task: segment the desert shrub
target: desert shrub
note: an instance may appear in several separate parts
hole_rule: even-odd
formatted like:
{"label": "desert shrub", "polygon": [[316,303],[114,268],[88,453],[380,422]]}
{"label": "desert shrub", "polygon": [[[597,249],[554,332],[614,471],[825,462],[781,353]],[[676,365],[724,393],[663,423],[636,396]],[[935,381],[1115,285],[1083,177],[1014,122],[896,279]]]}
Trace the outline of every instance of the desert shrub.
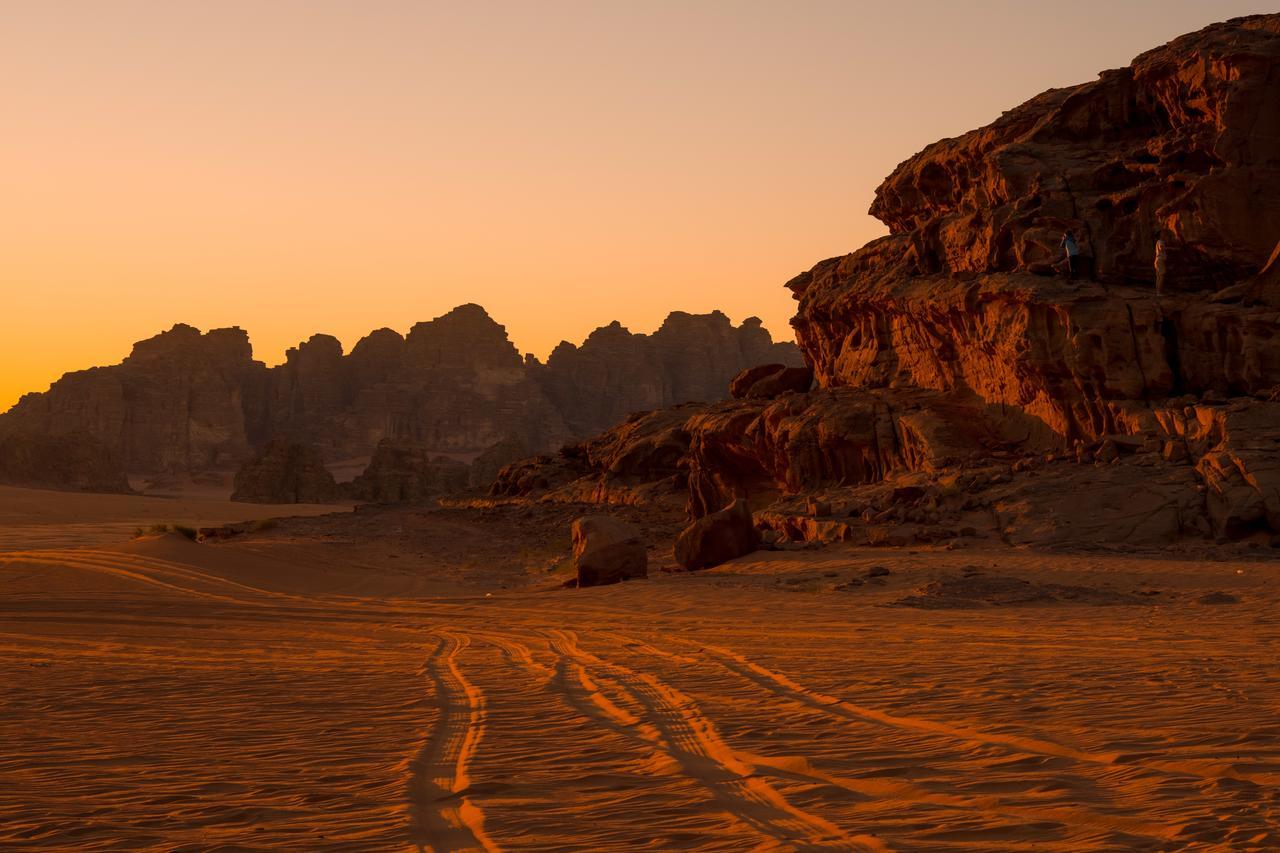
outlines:
{"label": "desert shrub", "polygon": [[176,524],[171,526],[172,531],[181,535],[190,540],[195,541],[197,537],[197,530],[194,528]]}
{"label": "desert shrub", "polygon": [[254,522],[252,529],[254,532],[258,532],[276,529],[279,525],[279,520],[275,518],[264,518]]}

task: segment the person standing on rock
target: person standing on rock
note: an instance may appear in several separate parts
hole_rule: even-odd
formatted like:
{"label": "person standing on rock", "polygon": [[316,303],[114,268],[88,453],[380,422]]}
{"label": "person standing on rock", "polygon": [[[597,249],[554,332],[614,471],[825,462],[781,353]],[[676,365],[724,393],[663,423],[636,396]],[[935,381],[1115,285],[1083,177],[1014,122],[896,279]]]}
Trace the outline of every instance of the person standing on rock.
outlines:
{"label": "person standing on rock", "polygon": [[1072,281],[1076,279],[1081,269],[1081,259],[1079,247],[1072,231],[1068,229],[1064,234],[1060,245],[1065,250],[1067,267],[1069,277]]}
{"label": "person standing on rock", "polygon": [[1167,252],[1164,240],[1162,235],[1157,235],[1155,244],[1154,265],[1156,276],[1156,296],[1158,302],[1162,294],[1166,272]]}

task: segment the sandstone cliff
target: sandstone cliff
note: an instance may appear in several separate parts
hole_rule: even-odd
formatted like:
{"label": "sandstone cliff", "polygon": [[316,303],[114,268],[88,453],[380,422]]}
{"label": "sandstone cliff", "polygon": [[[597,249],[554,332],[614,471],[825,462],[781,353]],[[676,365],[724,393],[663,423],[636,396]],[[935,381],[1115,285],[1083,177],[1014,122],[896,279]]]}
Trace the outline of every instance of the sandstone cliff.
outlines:
{"label": "sandstone cliff", "polygon": [[[1259,16],[1216,25],[1139,56],[1129,68],[1105,72],[1094,82],[1041,94],[984,128],[930,146],[901,165],[879,188],[871,212],[887,224],[891,234],[846,257],[823,262],[789,283],[800,304],[793,323],[801,347],[825,386],[920,387],[972,393],[987,403],[1021,407],[1061,439],[1092,439],[1115,430],[1126,404],[1209,390],[1251,395],[1280,380],[1280,350],[1268,343],[1280,302],[1265,303],[1273,289],[1258,281],[1280,241],[1280,16]],[[1062,233],[1071,228],[1092,260],[1093,280],[1073,282],[1053,273]],[[1165,298],[1157,305],[1154,289],[1154,241],[1161,233],[1170,251]],[[1230,288],[1254,285],[1254,304],[1243,304]]]}
{"label": "sandstone cliff", "polygon": [[206,333],[182,324],[134,346],[132,353],[118,366],[86,370],[66,375],[44,393],[26,395],[0,421],[0,434],[21,431],[58,435],[83,431],[101,441],[128,470],[139,472],[176,471],[227,468],[246,457],[255,443],[265,438],[268,375],[265,366],[253,361],[247,334],[238,328],[212,330]]}
{"label": "sandstone cliff", "polygon": [[[898,167],[880,186],[872,210],[891,232],[848,256],[826,260],[787,283],[799,303],[793,327],[819,389],[760,386],[763,397],[641,416],[559,455],[508,467],[492,489],[496,498],[630,502],[682,500],[695,518],[746,497],[761,524],[788,538],[839,538],[891,545],[953,537],[980,529],[1011,543],[1122,542],[1162,545],[1182,537],[1236,538],[1280,532],[1280,410],[1275,389],[1280,382],[1280,81],[1280,14],[1233,20],[1175,40],[1088,84],[1043,93],[978,130],[933,144]],[[1057,268],[1062,234],[1074,231],[1090,261],[1088,274],[1071,281]],[[1164,294],[1155,294],[1154,242],[1159,235],[1169,251]]]}
{"label": "sandstone cliff", "polygon": [[57,490],[126,493],[131,491],[123,468],[107,446],[92,436],[84,433],[52,434],[15,432],[0,438],[0,484]]}

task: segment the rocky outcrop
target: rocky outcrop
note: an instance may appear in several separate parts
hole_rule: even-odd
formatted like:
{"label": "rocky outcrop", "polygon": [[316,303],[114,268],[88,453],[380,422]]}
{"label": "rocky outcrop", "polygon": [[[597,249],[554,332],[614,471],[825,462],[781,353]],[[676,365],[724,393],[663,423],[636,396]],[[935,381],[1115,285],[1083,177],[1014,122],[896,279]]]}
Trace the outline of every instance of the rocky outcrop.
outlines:
{"label": "rocky outcrop", "polygon": [[[778,537],[899,546],[987,535],[1012,544],[1118,543],[1145,546],[1207,536],[1234,539],[1280,533],[1276,390],[1280,383],[1280,144],[1280,14],[1232,20],[1180,38],[1089,84],[1042,94],[978,131],[936,143],[901,165],[881,186],[872,209],[891,232],[850,255],[825,261],[787,283],[800,304],[792,326],[819,388],[760,387],[774,371],[748,370],[735,379],[732,402],[647,414],[548,460],[511,466],[500,475],[494,492],[549,500],[684,497],[690,515],[700,519],[741,498]],[[1064,230],[1075,232],[1090,260],[1090,274],[1073,281],[1055,267]],[[1164,293],[1155,294],[1153,255],[1157,235],[1170,250]],[[620,471],[616,460],[649,459],[656,442],[670,451],[649,475],[641,465]]]}
{"label": "rocky outcrop", "polygon": [[1167,406],[1157,411],[1163,442],[1161,452],[1165,459],[1192,463],[1205,488],[1205,509],[1213,534],[1221,539],[1239,539],[1259,530],[1280,532],[1280,403],[1237,399],[1221,404],[1197,404],[1183,407]]}
{"label": "rocky outcrop", "polygon": [[277,504],[300,503],[330,503],[341,499],[341,492],[333,476],[325,466],[319,450],[311,445],[291,441],[283,437],[272,440],[262,452],[239,469],[234,480],[233,501]]}
{"label": "rocky outcrop", "polygon": [[[846,257],[823,262],[788,284],[798,298],[797,339],[823,386],[888,387],[912,386],[975,394],[986,403],[1017,407],[1044,423],[1047,433],[1062,440],[1091,440],[1117,429],[1116,401],[1152,401],[1187,392],[1251,393],[1274,384],[1280,373],[1280,353],[1270,343],[1278,306],[1265,303],[1267,267],[1280,235],[1280,17],[1272,14],[1218,24],[1142,55],[1128,68],[1103,73],[1097,81],[1040,95],[984,128],[930,146],[901,165],[879,188],[871,212],[887,224],[891,234]],[[1093,281],[1072,282],[1053,275],[1060,235],[1072,229],[1092,257]],[[1163,235],[1170,254],[1165,299],[1155,300],[1153,254],[1156,235]],[[1239,285],[1260,305],[1242,305]]]}
{"label": "rocky outcrop", "polygon": [[528,457],[530,449],[519,437],[509,436],[481,452],[472,462],[470,467],[469,482],[473,489],[486,490],[495,480],[502,469],[509,464]]}
{"label": "rocky outcrop", "polygon": [[688,481],[688,454],[692,437],[688,429],[689,419],[707,410],[707,405],[687,404],[669,409],[634,414],[623,423],[592,439],[562,448],[557,455],[544,455],[519,461],[503,468],[488,491],[491,496],[502,499],[534,499],[554,502],[638,505],[660,502],[684,503],[683,493]]}
{"label": "rocky outcrop", "polygon": [[14,432],[0,438],[0,484],[60,490],[114,493],[127,493],[131,491],[123,469],[109,448],[93,436],[83,433],[52,435],[40,433]]}
{"label": "rocky outcrop", "polygon": [[464,462],[434,453],[430,448],[407,439],[383,439],[379,444],[366,471],[350,484],[350,495],[357,500],[378,503],[418,503],[467,489],[469,481],[469,468]]}
{"label": "rocky outcrop", "polygon": [[502,327],[477,305],[464,305],[432,321],[416,324],[405,338],[388,328],[373,332],[346,354],[336,337],[317,334],[286,353],[285,363],[270,369],[253,359],[247,335],[237,328],[203,333],[184,325],[137,345],[123,364],[66,375],[46,393],[28,395],[0,420],[0,435],[13,431],[61,433],[76,430],[96,436],[128,470],[144,474],[234,468],[264,448],[270,435],[288,435],[317,447],[331,461],[368,457],[383,438],[395,438],[462,459],[484,459],[478,477],[512,460],[511,446],[541,453],[605,428],[634,411],[688,400],[720,400],[733,373],[760,361],[799,362],[799,352],[792,344],[775,344],[754,317],[735,328],[723,314],[693,315],[674,312],[654,335],[634,335],[615,323],[596,332],[580,347],[562,344],[546,365],[520,356]]}
{"label": "rocky outcrop", "polygon": [[742,370],[730,383],[730,396],[736,399],[771,399],[786,393],[803,393],[809,391],[813,383],[813,370],[807,367],[791,367],[781,364],[768,364]]}
{"label": "rocky outcrop", "polygon": [[571,527],[573,562],[576,574],[576,586],[580,588],[612,584],[627,580],[647,577],[647,548],[639,528],[631,523],[603,515],[590,515],[575,520]]}
{"label": "rocky outcrop", "polygon": [[754,526],[752,514],[745,500],[738,499],[727,507],[694,520],[676,539],[674,547],[675,562],[686,569],[693,570],[714,567],[757,550],[761,540]]}

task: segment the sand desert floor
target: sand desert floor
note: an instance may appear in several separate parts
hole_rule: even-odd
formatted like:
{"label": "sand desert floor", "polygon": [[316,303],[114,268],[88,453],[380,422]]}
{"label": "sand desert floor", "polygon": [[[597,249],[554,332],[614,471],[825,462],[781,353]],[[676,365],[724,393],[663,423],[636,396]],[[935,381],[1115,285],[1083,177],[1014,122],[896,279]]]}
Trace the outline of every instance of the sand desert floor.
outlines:
{"label": "sand desert floor", "polygon": [[[542,560],[562,536],[520,538],[459,514],[406,513],[373,517],[376,535],[356,537],[358,514],[299,520],[217,544],[197,544],[175,535],[131,537],[102,525],[133,523],[145,498],[74,498],[75,519],[38,507],[41,494],[6,489],[0,575],[0,849],[88,850],[1063,850],[1277,849],[1280,845],[1280,563],[1243,552],[1209,558],[1125,553],[1048,554],[1002,548],[903,551],[842,548],[760,553],[713,570],[587,590],[556,590]],[[256,508],[208,503],[208,518],[247,517]]]}

